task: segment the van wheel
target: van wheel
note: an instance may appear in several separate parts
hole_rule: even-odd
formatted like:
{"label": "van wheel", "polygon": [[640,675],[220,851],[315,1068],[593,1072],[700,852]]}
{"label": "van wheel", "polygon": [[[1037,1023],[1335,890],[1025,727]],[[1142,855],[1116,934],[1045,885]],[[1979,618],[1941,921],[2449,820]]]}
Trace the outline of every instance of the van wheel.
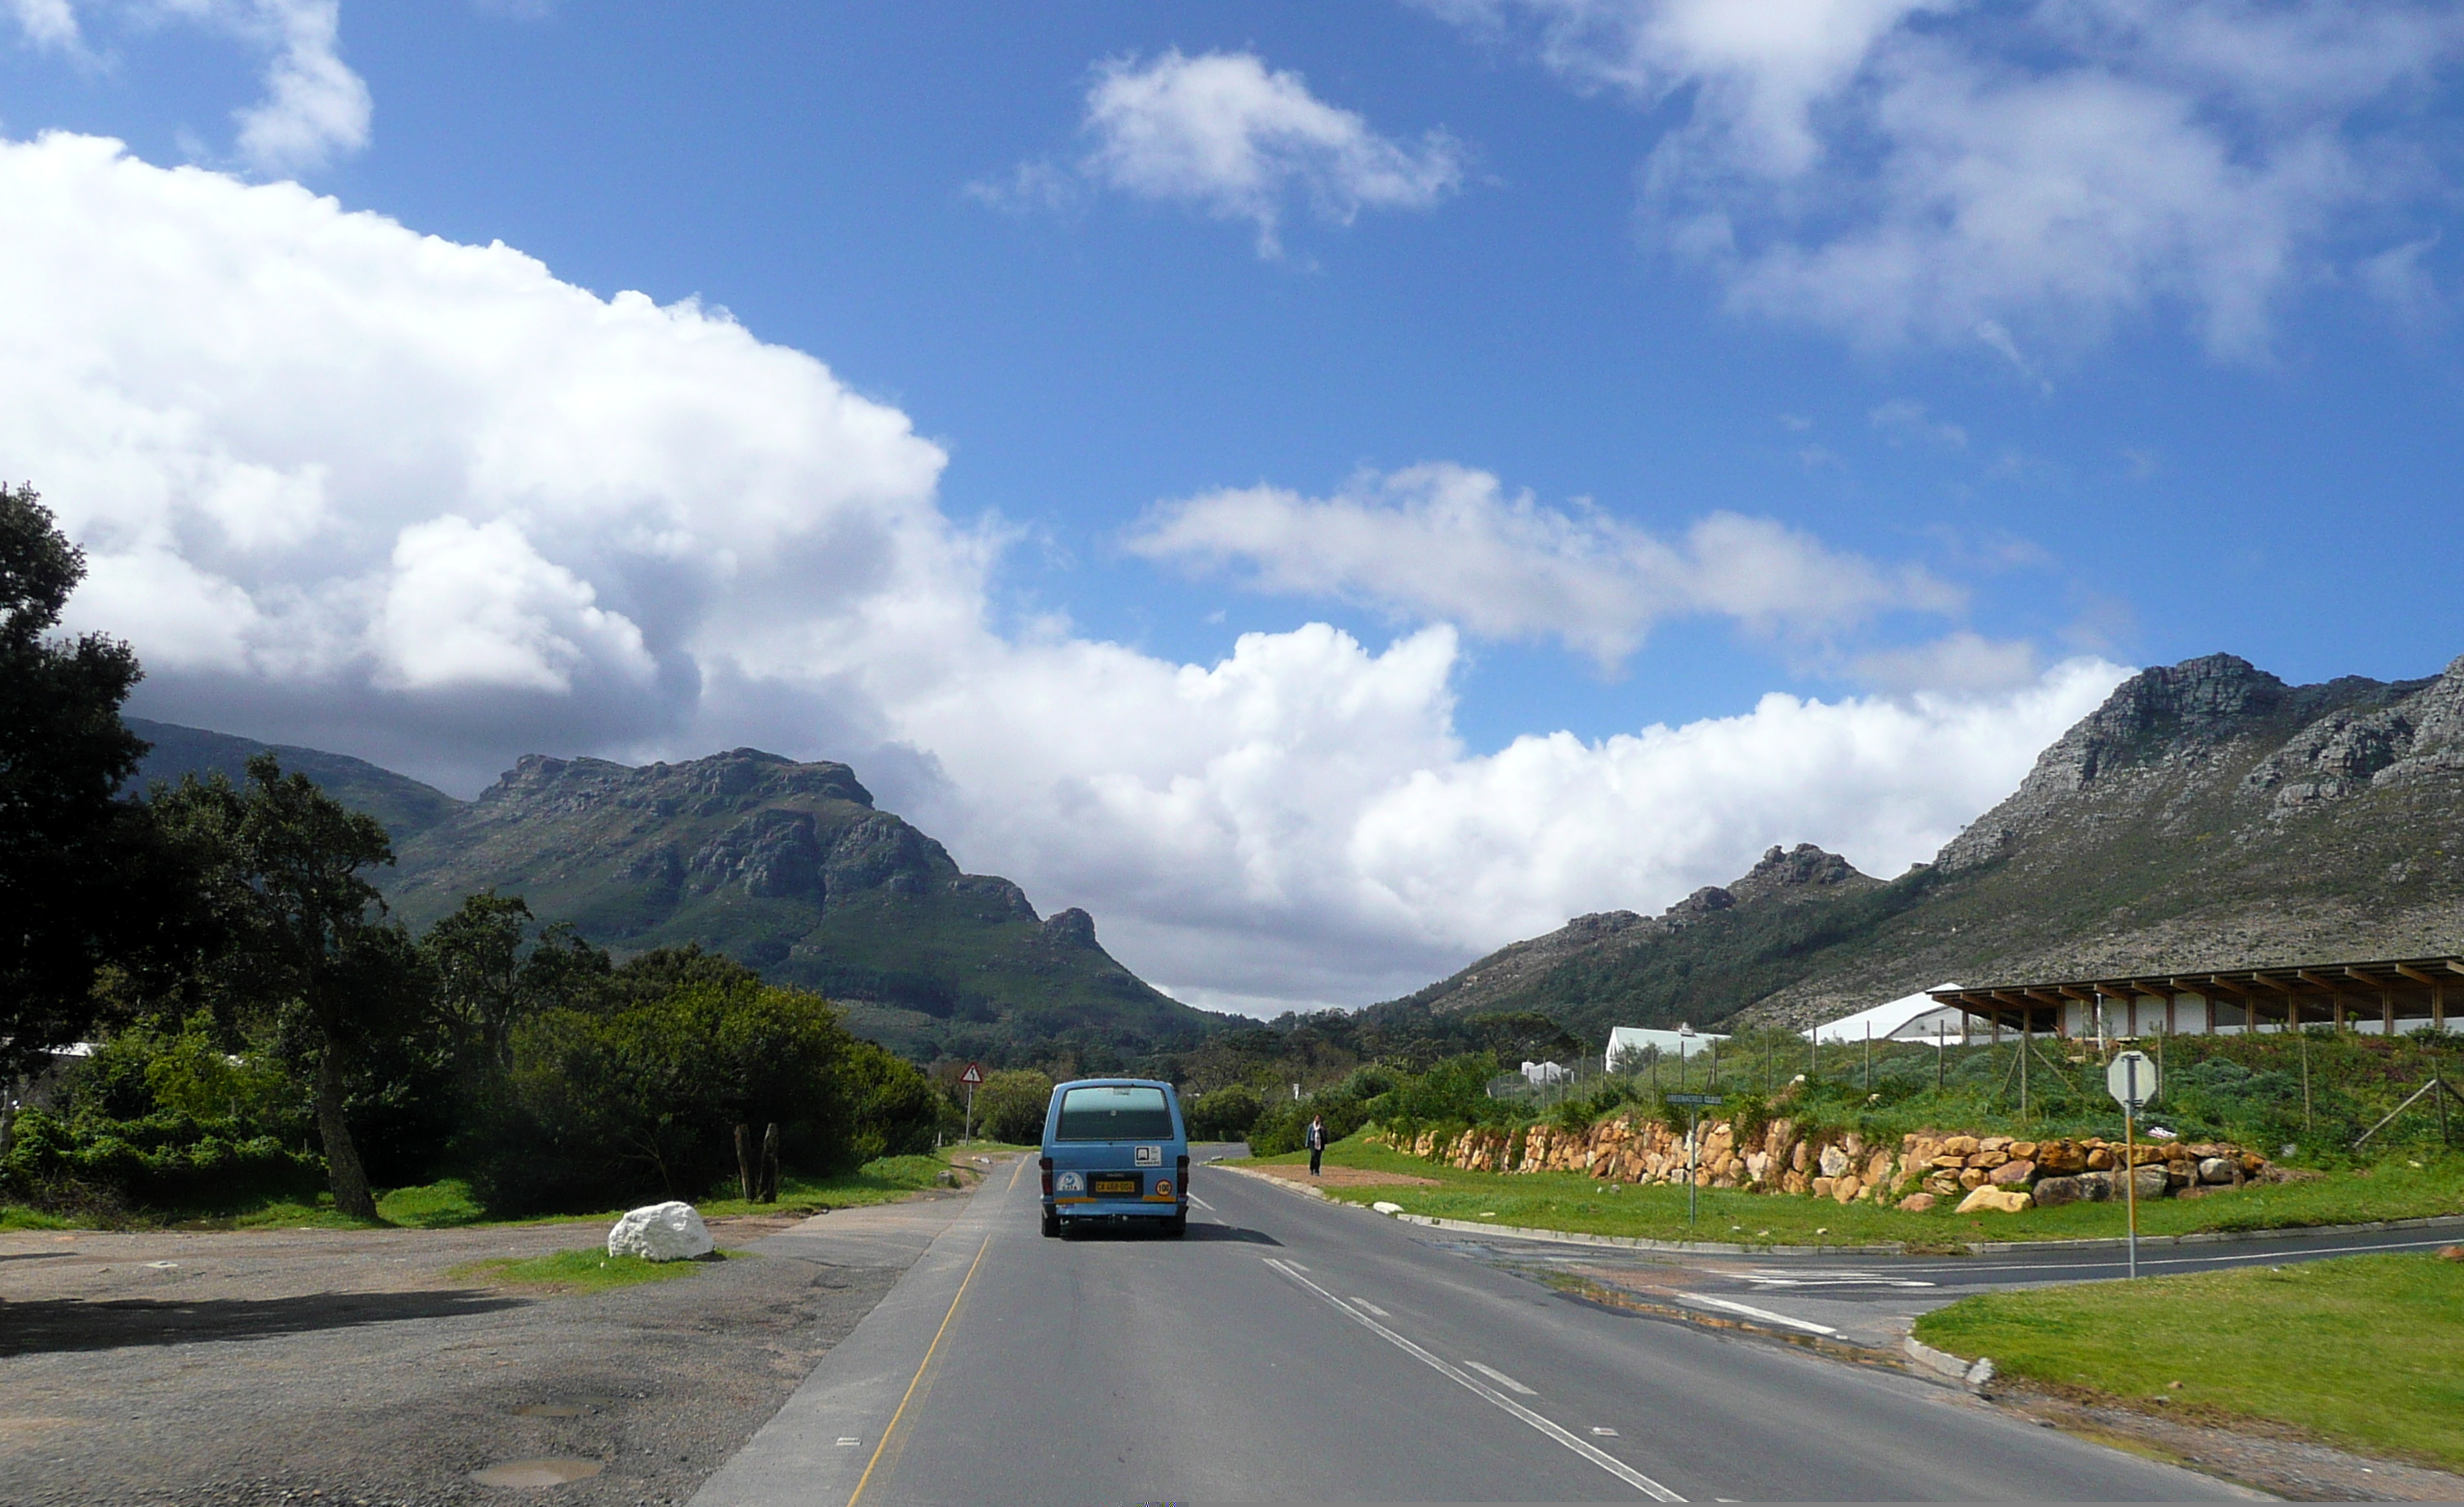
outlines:
{"label": "van wheel", "polygon": [[1042,1215],[1041,1226],[1042,1235],[1046,1238],[1058,1238],[1061,1234],[1061,1222],[1057,1213],[1046,1212]]}
{"label": "van wheel", "polygon": [[1184,1212],[1169,1217],[1163,1223],[1163,1230],[1168,1238],[1184,1238],[1188,1226],[1187,1213]]}

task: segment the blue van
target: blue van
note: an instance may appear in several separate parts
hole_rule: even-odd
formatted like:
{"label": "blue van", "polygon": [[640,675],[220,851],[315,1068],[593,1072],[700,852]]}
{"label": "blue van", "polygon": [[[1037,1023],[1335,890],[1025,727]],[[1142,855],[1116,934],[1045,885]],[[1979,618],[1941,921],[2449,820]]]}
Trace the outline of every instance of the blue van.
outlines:
{"label": "blue van", "polygon": [[1187,1225],[1189,1155],[1184,1123],[1175,1088],[1166,1081],[1126,1079],[1089,1079],[1061,1083],[1048,1103],[1042,1146],[1042,1232],[1047,1238],[1061,1235],[1066,1225],[1146,1220],[1169,1236],[1182,1236]]}

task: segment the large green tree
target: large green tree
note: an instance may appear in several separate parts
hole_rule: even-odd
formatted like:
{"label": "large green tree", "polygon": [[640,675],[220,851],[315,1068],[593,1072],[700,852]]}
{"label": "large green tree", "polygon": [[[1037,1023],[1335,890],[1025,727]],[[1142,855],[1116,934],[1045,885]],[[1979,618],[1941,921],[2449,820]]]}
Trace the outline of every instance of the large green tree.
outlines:
{"label": "large green tree", "polygon": [[301,774],[283,775],[275,754],[262,752],[248,760],[244,791],[221,777],[187,778],[154,802],[163,829],[198,865],[203,900],[214,916],[216,945],[200,969],[227,1008],[271,1012],[313,1072],[315,1110],[337,1207],[360,1218],[377,1218],[373,1195],[346,1118],[345,1104],[353,1063],[386,1042],[427,1028],[425,993],[416,986],[417,956],[398,928],[384,922],[384,902],[364,872],[394,861],[386,833],[374,819],[342,806]]}
{"label": "large green tree", "polygon": [[128,645],[97,633],[64,637],[55,631],[70,594],[85,573],[83,554],[61,534],[31,487],[0,487],[0,1078],[11,1075],[37,1054],[77,1038],[92,1020],[95,971],[128,946],[150,913],[129,903],[128,881],[146,878],[143,812],[115,796],[148,747],[122,725],[118,710],[142,673]]}
{"label": "large green tree", "polygon": [[516,1023],[543,1009],[579,1002],[607,991],[611,971],[607,955],[581,939],[570,923],[557,923],[533,932],[535,919],[526,902],[518,896],[501,896],[493,887],[468,896],[457,909],[432,925],[418,944],[434,978],[436,1005],[481,1064],[499,1071],[512,1066],[512,1033]]}

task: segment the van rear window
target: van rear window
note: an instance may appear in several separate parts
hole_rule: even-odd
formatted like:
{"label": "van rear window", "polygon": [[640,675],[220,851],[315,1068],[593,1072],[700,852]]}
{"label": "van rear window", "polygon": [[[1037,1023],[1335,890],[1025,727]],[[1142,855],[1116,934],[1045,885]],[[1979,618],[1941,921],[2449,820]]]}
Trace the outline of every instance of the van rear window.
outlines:
{"label": "van rear window", "polygon": [[1161,1088],[1137,1085],[1107,1085],[1071,1088],[1065,1092],[1055,1138],[1060,1141],[1168,1140],[1175,1137],[1171,1112]]}

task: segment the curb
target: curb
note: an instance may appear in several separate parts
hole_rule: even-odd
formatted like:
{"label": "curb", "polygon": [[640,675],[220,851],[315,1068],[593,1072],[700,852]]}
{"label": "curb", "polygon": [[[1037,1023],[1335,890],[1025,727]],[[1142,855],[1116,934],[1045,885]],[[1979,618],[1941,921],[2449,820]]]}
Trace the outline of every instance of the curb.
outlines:
{"label": "curb", "polygon": [[[1431,1228],[1545,1242],[1688,1254],[1811,1256],[1899,1256],[1944,1255],[1947,1251],[1909,1252],[1904,1242],[1859,1245],[1793,1245],[1665,1240],[1499,1225],[1405,1212],[1388,1217]],[[2295,1226],[2195,1233],[2170,1236],[2141,1235],[2141,1248],[2237,1242],[2312,1234],[2330,1236],[2414,1229],[2464,1229],[2464,1214],[2340,1225]],[[2126,1251],[2129,1242],[2125,1236],[2041,1240],[1958,1242],[1958,1248],[1973,1257],[2022,1256],[2040,1252]],[[1209,1165],[1333,1204],[1343,1204],[1316,1187],[1292,1182],[1249,1168],[1215,1164]]]}
{"label": "curb", "polygon": [[1923,1343],[1910,1336],[1903,1341],[1903,1353],[1920,1365],[1966,1387],[1970,1390],[1980,1392],[1994,1378],[1995,1370],[1990,1359],[1981,1357],[1972,1363]]}

